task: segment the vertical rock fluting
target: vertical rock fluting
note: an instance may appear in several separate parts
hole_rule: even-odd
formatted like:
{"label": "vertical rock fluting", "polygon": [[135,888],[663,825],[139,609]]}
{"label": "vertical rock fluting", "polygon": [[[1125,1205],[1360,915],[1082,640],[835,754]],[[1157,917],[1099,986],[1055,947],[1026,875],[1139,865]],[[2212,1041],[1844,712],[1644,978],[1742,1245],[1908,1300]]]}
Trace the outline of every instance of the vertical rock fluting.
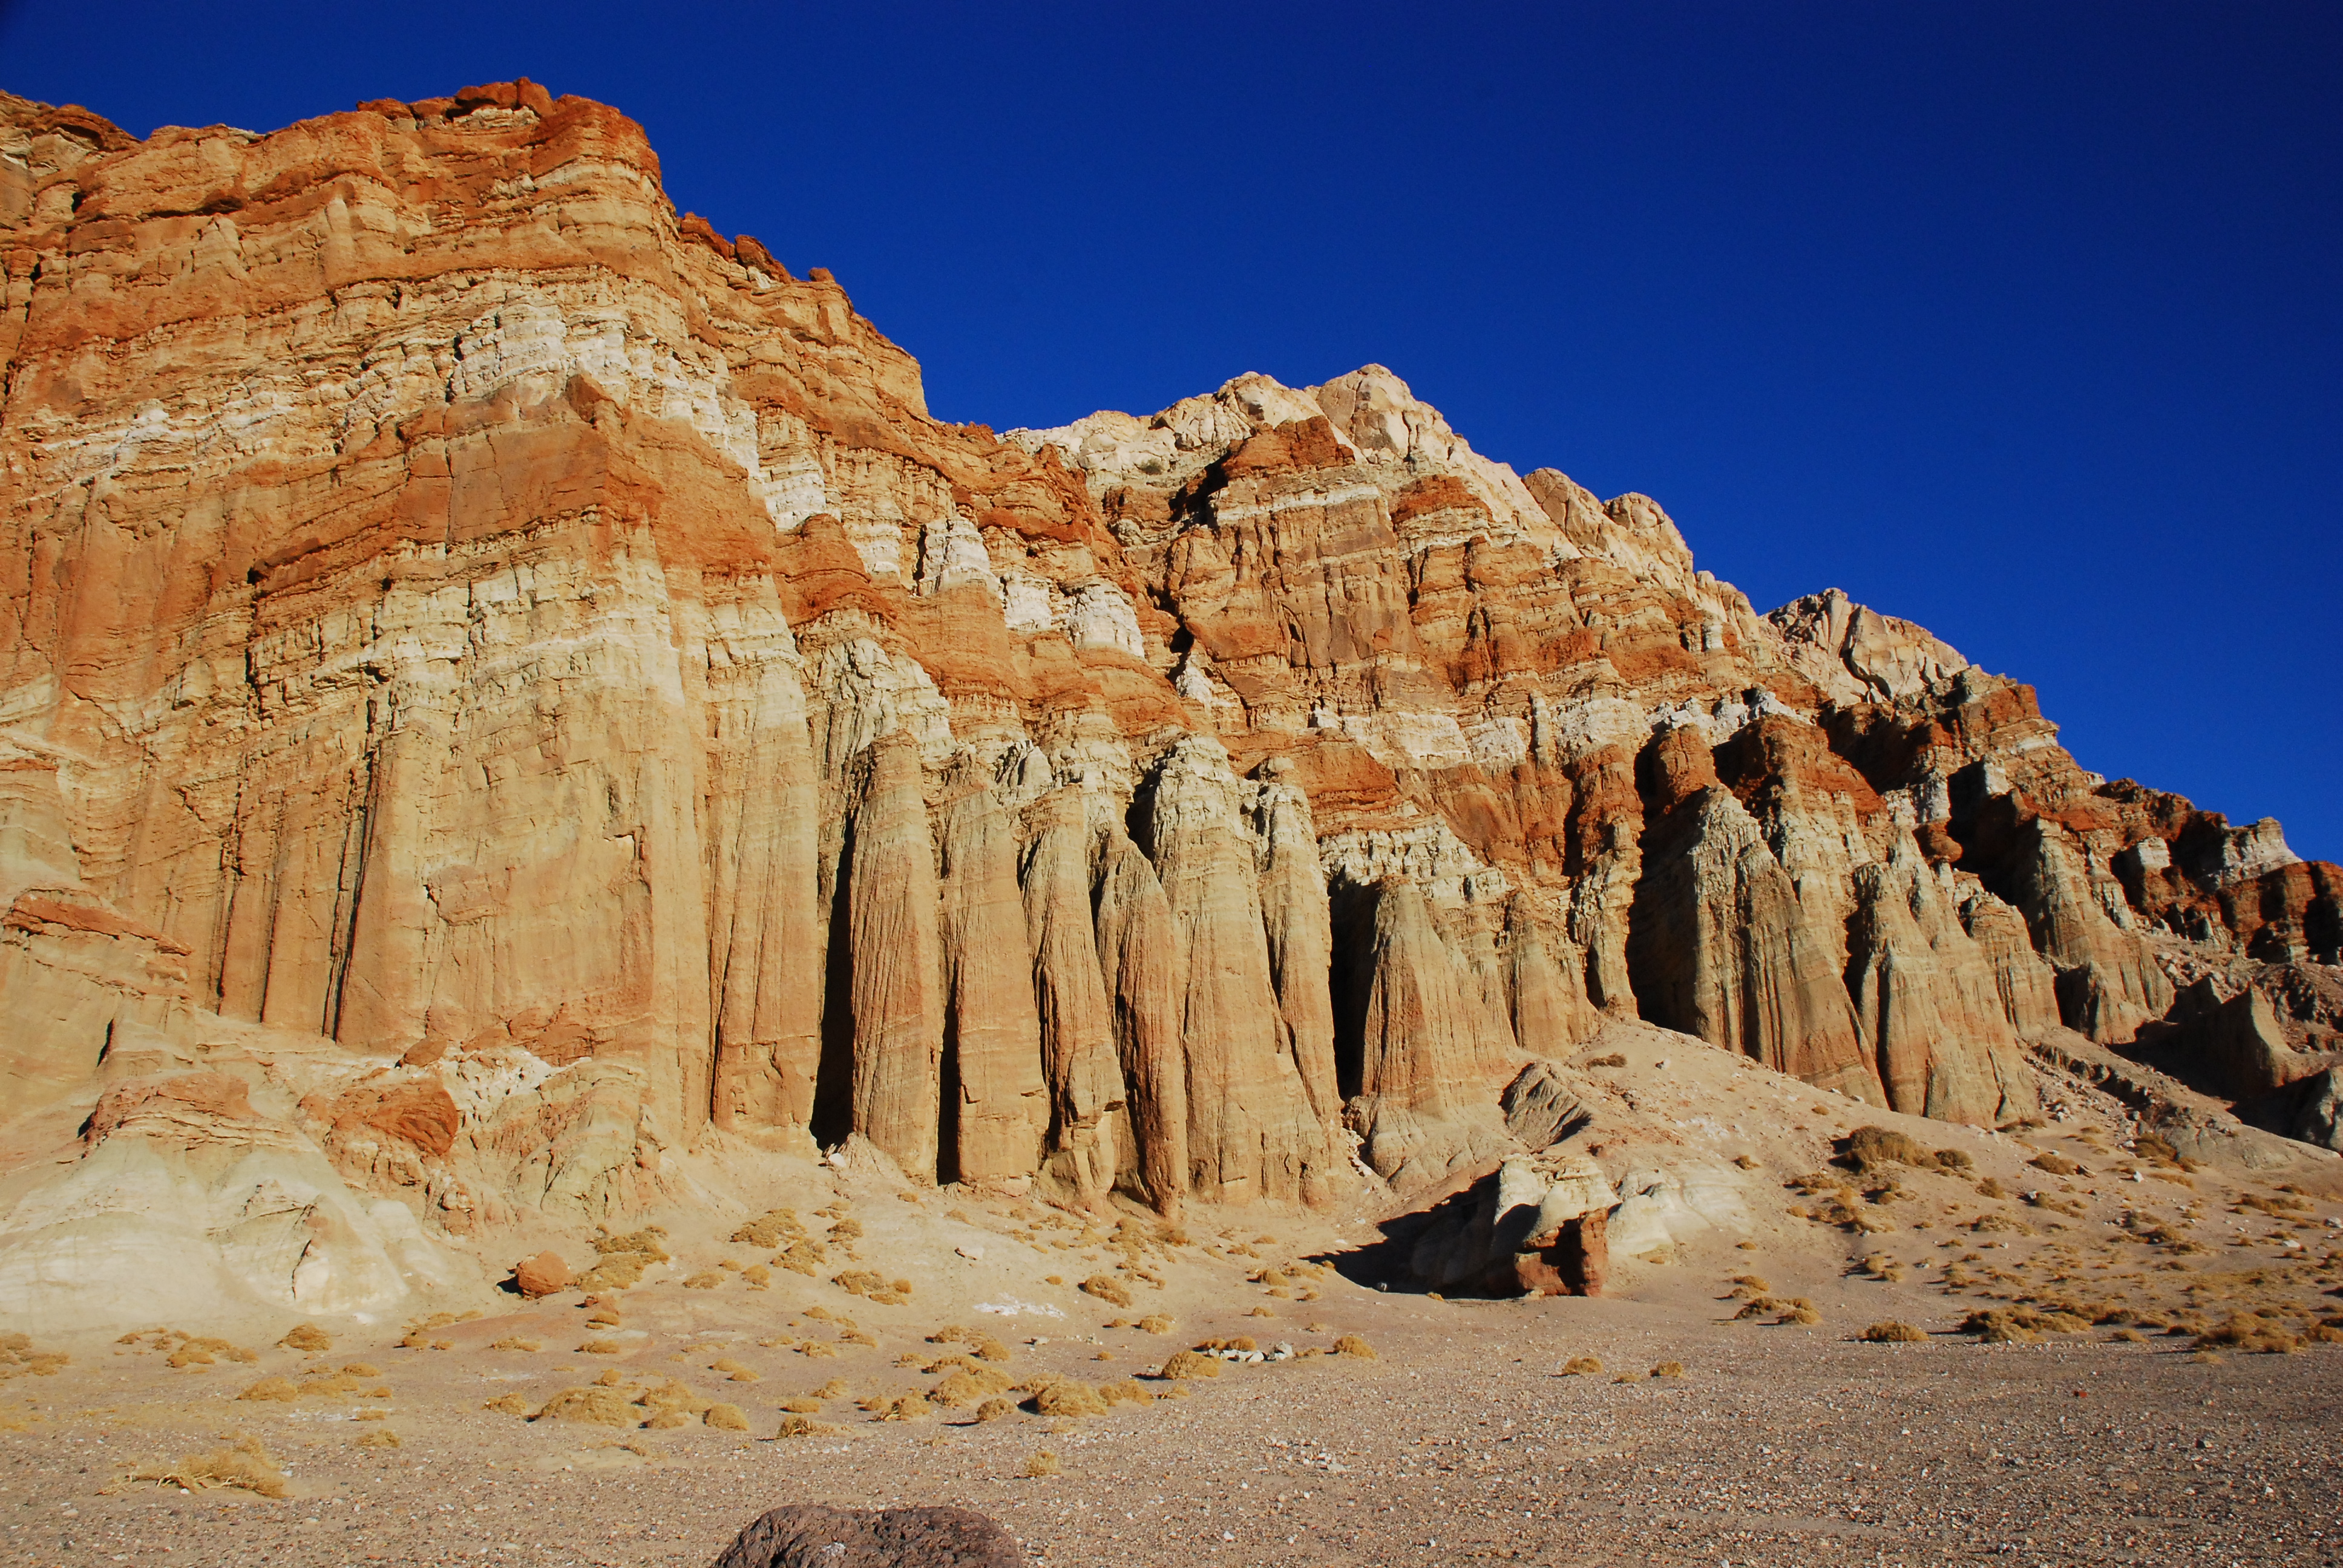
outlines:
{"label": "vertical rock fluting", "polygon": [[850,947],[851,1040],[851,1129],[889,1154],[914,1180],[931,1181],[937,1176],[941,1105],[940,1069],[946,1025],[934,845],[924,799],[920,750],[910,737],[896,729],[873,741],[860,763],[849,844],[847,932]]}
{"label": "vertical rock fluting", "polygon": [[1018,846],[1015,821],[971,763],[956,782],[957,793],[942,811],[941,951],[947,998],[944,1071],[950,1156],[942,1164],[948,1179],[976,1181],[1031,1174],[1038,1166],[1049,1110],[1043,1080],[1044,1036],[1033,984],[1034,963],[1017,875]]}
{"label": "vertical rock fluting", "polygon": [[1151,861],[1118,828],[1109,829],[1099,860],[1095,910],[1097,955],[1110,995],[1119,1063],[1126,1088],[1131,1137],[1122,1173],[1148,1202],[1166,1216],[1178,1212],[1189,1176],[1188,1093],[1180,1020],[1172,914]]}
{"label": "vertical rock fluting", "polygon": [[2058,970],[2056,987],[2061,1014],[2067,1026],[2102,1044],[2134,1040],[2142,1023],[2163,1016],[2174,1000],[2172,986],[2138,934],[2118,928],[2098,901],[2080,854],[2056,828],[2037,818],[2020,828],[2016,858],[2016,903],[2026,913],[2035,948]]}
{"label": "vertical rock fluting", "polygon": [[1332,939],[1328,891],[1306,794],[1283,779],[1287,770],[1281,759],[1267,766],[1258,806],[1259,830],[1266,850],[1261,874],[1261,893],[1272,970],[1287,1051],[1294,1063],[1312,1110],[1322,1123],[1331,1126],[1341,1117],[1342,1103],[1336,1073],[1332,991]]}
{"label": "vertical rock fluting", "polygon": [[2053,968],[2033,949],[2025,917],[2017,909],[1977,887],[1966,890],[1958,909],[1963,924],[1984,954],[1990,968],[2005,1016],[2020,1040],[2036,1039],[2061,1026]]}
{"label": "vertical rock fluting", "polygon": [[1324,1131],[1311,1111],[1295,1063],[1280,1048],[1280,1019],[1255,875],[1252,839],[1232,799],[1237,787],[1217,742],[1193,738],[1178,742],[1155,770],[1148,807],[1150,847],[1172,917],[1176,992],[1186,1073],[1190,1190],[1201,1197],[1235,1204],[1265,1198],[1318,1201],[1327,1196],[1337,1170]]}
{"label": "vertical rock fluting", "polygon": [[1516,893],[1506,906],[1505,947],[1513,1032],[1522,1050],[1535,1057],[1560,1057],[1594,1035],[1601,1020],[1584,991],[1583,968],[1564,940],[1554,939],[1564,949],[1564,960],[1557,961],[1524,893]]}
{"label": "vertical rock fluting", "polygon": [[1748,811],[1717,782],[1706,744],[1686,728],[1654,741],[1649,759],[1658,819],[1644,848],[1644,874],[1636,890],[1629,955],[1643,1017],[1749,1055],[1772,1068],[1869,1103],[1885,1104],[1885,1097],[1863,1044],[1845,986],[1831,958],[1838,942],[1815,926]]}
{"label": "vertical rock fluting", "polygon": [[1948,893],[1906,839],[1888,862],[1858,866],[1853,875],[1856,910],[1850,926],[1849,988],[1892,1110],[1978,1125],[1993,1125],[2009,1111],[2002,1090],[2003,1072],[2017,1057],[2018,1044],[2002,1008],[1990,960],[1956,920]]}
{"label": "vertical rock fluting", "polygon": [[1056,1186],[1081,1202],[1097,1203],[1113,1188],[1120,1171],[1126,1093],[1117,1052],[1113,1010],[1107,993],[1090,899],[1090,839],[1083,793],[1078,787],[1054,789],[1027,810],[1031,839],[1023,857],[1023,915],[1031,940],[1030,986],[1039,1003],[1040,1065],[1046,1090],[1047,1170]]}
{"label": "vertical rock fluting", "polygon": [[1360,1092],[1348,1108],[1352,1125],[1363,1140],[1363,1154],[1371,1167],[1403,1193],[1436,1183],[1459,1163],[1481,1156],[1504,1141],[1494,1126],[1493,1097],[1473,1093],[1474,1022],[1460,967],[1439,934],[1420,888],[1408,877],[1393,875],[1374,885],[1371,967],[1363,1016]]}
{"label": "vertical rock fluting", "polygon": [[711,661],[711,779],[708,829],[711,970],[717,1039],[713,1115],[719,1127],[807,1129],[810,1126],[820,1056],[825,927],[817,908],[816,860],[820,801],[803,691],[791,664],[795,653],[778,606],[761,605],[761,636],[752,637],[736,620],[728,658]]}

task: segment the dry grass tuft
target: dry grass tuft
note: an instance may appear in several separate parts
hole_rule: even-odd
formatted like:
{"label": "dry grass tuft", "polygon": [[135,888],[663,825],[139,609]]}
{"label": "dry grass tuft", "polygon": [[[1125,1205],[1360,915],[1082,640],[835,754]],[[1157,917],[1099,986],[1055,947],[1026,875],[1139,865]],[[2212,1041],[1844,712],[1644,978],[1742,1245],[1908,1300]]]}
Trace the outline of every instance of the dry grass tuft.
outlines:
{"label": "dry grass tuft", "polygon": [[204,1454],[186,1455],[176,1467],[142,1473],[136,1478],[178,1486],[191,1493],[226,1487],[251,1492],[265,1498],[280,1499],[287,1495],[286,1477],[258,1440],[239,1433],[229,1440],[230,1445]]}
{"label": "dry grass tuft", "polygon": [[1158,1396],[1155,1392],[1135,1379],[1126,1378],[1121,1380],[1101,1384],[1096,1391],[1101,1400],[1107,1404],[1126,1403],[1143,1405],[1154,1402]]}
{"label": "dry grass tuft", "polygon": [[1367,1341],[1356,1334],[1344,1334],[1335,1340],[1332,1348],[1334,1354],[1371,1360],[1379,1359],[1378,1353]]}
{"label": "dry grass tuft", "polygon": [[765,1248],[779,1247],[787,1239],[805,1233],[794,1210],[781,1207],[742,1224],[729,1237],[730,1241]]}
{"label": "dry grass tuft", "polygon": [[749,1430],[749,1423],[745,1413],[739,1406],[725,1402],[716,1402],[709,1405],[702,1417],[707,1427],[720,1430],[744,1432]]}
{"label": "dry grass tuft", "polygon": [[814,1391],[814,1397],[828,1400],[832,1400],[849,1397],[850,1391],[850,1385],[842,1378],[832,1378]]}
{"label": "dry grass tuft", "polygon": [[710,1371],[726,1374],[728,1381],[751,1383],[760,1381],[760,1373],[732,1358],[719,1358],[709,1365]]}
{"label": "dry grass tuft", "polygon": [[715,1290],[724,1283],[724,1273],[719,1270],[706,1270],[692,1274],[683,1282],[685,1288],[699,1290]]}
{"label": "dry grass tuft", "polygon": [[2257,1316],[2235,1315],[2197,1336],[2193,1347],[2197,1350],[2234,1349],[2251,1353],[2294,1353],[2303,1348],[2304,1339],[2272,1322]]}
{"label": "dry grass tuft", "polygon": [[236,1396],[241,1401],[267,1402],[271,1401],[291,1402],[299,1398],[299,1390],[290,1379],[279,1375],[261,1378]]}
{"label": "dry grass tuft", "polygon": [[595,1355],[612,1356],[625,1353],[626,1347],[617,1342],[600,1339],[592,1339],[579,1344],[577,1348],[578,1353]]}
{"label": "dry grass tuft", "polygon": [[1007,1362],[1012,1358],[1010,1348],[996,1339],[989,1337],[979,1338],[972,1347],[973,1353],[980,1359],[990,1362]]}
{"label": "dry grass tuft", "polygon": [[2028,1161],[2030,1165],[2054,1176],[2066,1177],[2080,1173],[2082,1168],[2074,1161],[2055,1151],[2045,1151]]}
{"label": "dry grass tuft", "polygon": [[1019,1473],[1024,1478],[1038,1478],[1060,1475],[1063,1473],[1061,1462],[1052,1451],[1042,1450],[1035,1452],[1027,1458]]}
{"label": "dry grass tuft", "polygon": [[387,1428],[369,1431],[357,1440],[356,1446],[369,1448],[397,1448],[402,1445],[397,1432]]}
{"label": "dry grass tuft", "polygon": [[1818,1325],[1822,1320],[1820,1314],[1811,1307],[1795,1306],[1776,1319],[1777,1326],[1797,1326],[1809,1327]]}
{"label": "dry grass tuft", "polygon": [[1684,1375],[1684,1369],[1681,1362],[1668,1361],[1655,1364],[1651,1370],[1649,1376],[1657,1379],[1670,1379],[1680,1378]]}
{"label": "dry grass tuft", "polygon": [[1108,1275],[1094,1274],[1081,1281],[1079,1290],[1086,1293],[1116,1306],[1128,1308],[1133,1304],[1133,1297],[1129,1288],[1121,1282]]}
{"label": "dry grass tuft", "polygon": [[1187,1380],[1200,1378],[1218,1378],[1221,1374],[1221,1364],[1217,1359],[1192,1351],[1177,1352],[1164,1362],[1160,1375],[1166,1380]]}
{"label": "dry grass tuft", "polygon": [[783,1416],[776,1434],[779,1439],[786,1439],[833,1435],[843,1430],[836,1425],[811,1421],[806,1414],[792,1413]]}
{"label": "dry grass tuft", "polygon": [[1069,1379],[1051,1382],[1034,1392],[1030,1402],[1035,1413],[1049,1417],[1075,1417],[1102,1415],[1108,1407],[1091,1384]]}
{"label": "dry grass tuft", "polygon": [[1136,1326],[1151,1334],[1161,1335],[1169,1333],[1173,1326],[1172,1319],[1158,1314],[1150,1314],[1140,1319]]}
{"label": "dry grass tuft", "polygon": [[1926,1343],[1928,1336],[1925,1330],[1898,1320],[1888,1320],[1870,1324],[1858,1336],[1864,1342],[1885,1343]]}
{"label": "dry grass tuft", "polygon": [[508,1414],[525,1416],[528,1414],[528,1405],[527,1401],[518,1393],[508,1393],[485,1402],[481,1409]]}
{"label": "dry grass tuft", "polygon": [[313,1324],[302,1323],[290,1330],[278,1342],[280,1347],[305,1352],[320,1352],[330,1349],[332,1344],[331,1337]]}
{"label": "dry grass tuft", "polygon": [[783,1401],[779,1407],[784,1412],[802,1414],[819,1414],[824,1407],[821,1400],[807,1396],[800,1396]]}
{"label": "dry grass tuft", "polygon": [[1596,1375],[1603,1372],[1604,1367],[1599,1358],[1592,1356],[1577,1356],[1567,1361],[1561,1369],[1560,1375],[1568,1376]]}
{"label": "dry grass tuft", "polygon": [[979,1406],[975,1413],[975,1419],[980,1422],[988,1422],[1001,1419],[1013,1412],[1014,1403],[1006,1398],[994,1398],[986,1401]]}
{"label": "dry grass tuft", "polygon": [[928,1342],[941,1344],[967,1342],[977,1337],[962,1325],[951,1324],[943,1327],[928,1336]]}
{"label": "dry grass tuft", "polygon": [[497,1352],[538,1352],[541,1348],[539,1342],[513,1336],[506,1336],[491,1343],[488,1349]]}
{"label": "dry grass tuft", "polygon": [[635,1425],[637,1418],[633,1404],[618,1390],[598,1385],[566,1390],[557,1393],[529,1419],[534,1422],[550,1420],[572,1421],[599,1425],[623,1427]]}

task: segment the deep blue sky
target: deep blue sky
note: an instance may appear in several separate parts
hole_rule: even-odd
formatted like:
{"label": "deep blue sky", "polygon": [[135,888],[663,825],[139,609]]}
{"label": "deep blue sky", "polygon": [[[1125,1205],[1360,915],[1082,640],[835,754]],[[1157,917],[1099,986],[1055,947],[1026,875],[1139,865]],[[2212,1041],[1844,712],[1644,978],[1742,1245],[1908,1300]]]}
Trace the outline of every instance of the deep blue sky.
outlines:
{"label": "deep blue sky", "polygon": [[2033,682],[2085,766],[2177,789],[2236,819],[2280,815],[2299,853],[2343,858],[2343,5],[2112,3],[1218,6],[1017,6],[267,5],[0,0],[0,86],[95,108],[140,134],[171,122],[269,128],[376,96],[418,97],[520,75],[616,104],[648,125],[678,205],[764,239],[793,268],[830,266],[867,315],[920,357],[940,417],[1041,426],[1109,406],[1144,413],[1252,368],[1302,385],[1380,360],[1491,456],[1661,499],[1709,567],[1765,607],[1828,584],[1926,625],[1981,663]]}

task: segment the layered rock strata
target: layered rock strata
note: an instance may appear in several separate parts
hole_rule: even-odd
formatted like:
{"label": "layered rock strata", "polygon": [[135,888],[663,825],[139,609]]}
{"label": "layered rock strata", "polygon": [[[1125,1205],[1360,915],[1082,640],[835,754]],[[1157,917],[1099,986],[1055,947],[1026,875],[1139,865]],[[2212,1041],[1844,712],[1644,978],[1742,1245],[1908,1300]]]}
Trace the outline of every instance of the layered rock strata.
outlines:
{"label": "layered rock strata", "polygon": [[[134,138],[89,112],[0,97],[0,973],[10,1023],[0,1057],[23,1139],[76,1126],[126,1070],[231,1072],[279,1112],[209,1116],[207,1138],[270,1124],[351,1183],[452,1234],[532,1208],[594,1216],[666,1191],[661,1152],[716,1137],[779,1155],[860,1136],[918,1181],[1033,1181],[1073,1202],[1324,1201],[1353,1182],[1436,1183],[1517,1145],[1499,1095],[1529,1062],[1568,1054],[1605,1018],[1645,1018],[1870,1103],[1988,1123],[2033,1103],[2022,1045],[2064,1027],[2127,1048],[2203,973],[2266,994],[2284,1048],[2316,1058],[2343,936],[2343,873],[2170,795],[2083,771],[2024,688],[1833,590],[1765,615],[1704,571],[1659,505],[1487,460],[1381,367],[1298,390],[1253,374],[1162,411],[1003,434],[930,416],[915,361],[856,313],[837,281],[672,208],[640,128],[609,107],[516,83],[361,107],[261,136],[218,126]],[[162,1137],[137,1115],[106,1122],[96,1147]]]}

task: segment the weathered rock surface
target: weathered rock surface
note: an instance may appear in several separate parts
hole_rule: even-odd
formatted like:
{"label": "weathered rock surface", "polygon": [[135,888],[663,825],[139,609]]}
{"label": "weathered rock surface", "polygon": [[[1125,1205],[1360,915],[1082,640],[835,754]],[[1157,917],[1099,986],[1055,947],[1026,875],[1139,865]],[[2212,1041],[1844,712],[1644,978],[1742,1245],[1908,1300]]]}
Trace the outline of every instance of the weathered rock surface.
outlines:
{"label": "weathered rock surface", "polygon": [[[1304,389],[1251,374],[1161,412],[1002,434],[929,416],[915,361],[854,311],[840,284],[673,209],[640,128],[606,106],[505,83],[319,117],[264,136],[219,126],[132,137],[88,112],[0,98],[0,1114],[20,1161],[0,1241],[0,1293],[81,1270],[89,1311],[118,1311],[75,1236],[116,1228],[127,1258],[171,1235],[223,1292],[369,1311],[463,1283],[439,1248],[530,1217],[579,1224],[681,1195],[675,1152],[789,1160],[858,1136],[912,1181],[1036,1181],[1067,1201],[1328,1201],[1354,1182],[1438,1183],[1553,1132],[1559,1101],[1505,1087],[1617,1019],[1652,1020],[1855,1099],[1985,1123],[2034,1104],[2026,1046],[2077,1030],[2108,1049],[2149,1050],[2183,981],[2268,998],[2258,1085],[2327,1060],[2343,988],[2343,873],[2167,793],[2081,770],[2024,687],[1832,590],[1765,615],[1705,572],[1660,506],[1487,459],[1380,366]],[[224,1236],[268,1182],[318,1226],[334,1280]],[[1675,1201],[1658,1188],[1623,1199],[1610,1241],[1645,1236]],[[102,1196],[131,1163],[157,1198],[143,1211]]]}
{"label": "weathered rock surface", "polygon": [[770,1510],[748,1524],[719,1557],[713,1568],[1014,1568],[1025,1559],[1014,1540],[993,1520],[970,1510],[949,1507],[909,1507],[871,1510],[838,1509],[818,1504],[794,1504]]}

